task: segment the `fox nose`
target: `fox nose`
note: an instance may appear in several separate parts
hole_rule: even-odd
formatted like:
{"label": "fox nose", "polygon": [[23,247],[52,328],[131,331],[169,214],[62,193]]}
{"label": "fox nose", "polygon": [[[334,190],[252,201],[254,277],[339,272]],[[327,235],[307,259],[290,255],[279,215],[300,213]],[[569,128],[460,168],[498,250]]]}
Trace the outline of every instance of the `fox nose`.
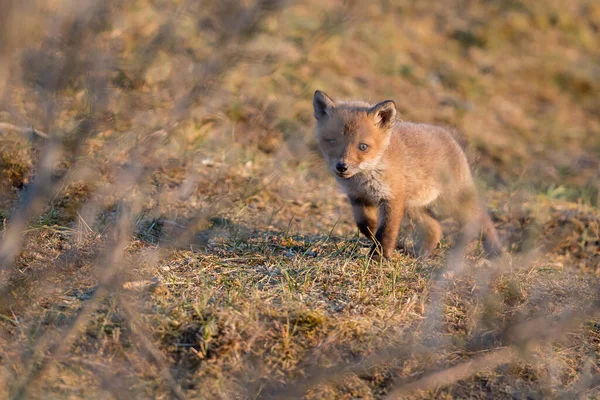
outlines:
{"label": "fox nose", "polygon": [[337,171],[342,173],[347,171],[348,168],[346,164],[342,162],[338,162],[336,165],[336,169]]}

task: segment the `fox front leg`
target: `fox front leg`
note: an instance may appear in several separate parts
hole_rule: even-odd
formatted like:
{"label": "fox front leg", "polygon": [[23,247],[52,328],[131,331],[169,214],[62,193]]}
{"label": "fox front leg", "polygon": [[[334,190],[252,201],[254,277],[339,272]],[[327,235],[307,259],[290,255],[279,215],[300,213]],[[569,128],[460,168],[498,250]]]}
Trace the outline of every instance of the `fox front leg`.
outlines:
{"label": "fox front leg", "polygon": [[351,197],[350,201],[352,205],[354,217],[358,228],[363,235],[372,240],[374,240],[376,231],[378,226],[377,213],[378,210],[376,206],[372,205]]}
{"label": "fox front leg", "polygon": [[375,242],[371,250],[371,254],[376,253],[379,251],[385,259],[389,259],[396,247],[396,243],[399,232],[401,222],[403,217],[404,209],[403,205],[395,204],[392,206],[389,201],[383,201],[380,206],[379,226],[375,235]]}

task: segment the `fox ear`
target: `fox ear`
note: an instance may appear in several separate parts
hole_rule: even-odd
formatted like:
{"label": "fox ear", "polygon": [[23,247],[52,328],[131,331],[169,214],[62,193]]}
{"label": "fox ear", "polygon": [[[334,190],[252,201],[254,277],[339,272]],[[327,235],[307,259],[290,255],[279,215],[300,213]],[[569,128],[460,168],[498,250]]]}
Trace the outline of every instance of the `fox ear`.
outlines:
{"label": "fox ear", "polygon": [[394,124],[396,119],[396,106],[394,101],[390,100],[386,100],[379,103],[372,107],[367,113],[372,116],[376,125],[382,129],[387,129],[392,128]]}
{"label": "fox ear", "polygon": [[315,91],[313,99],[314,115],[317,120],[320,120],[327,115],[331,115],[331,112],[335,104],[334,100],[330,98],[327,94],[319,90]]}

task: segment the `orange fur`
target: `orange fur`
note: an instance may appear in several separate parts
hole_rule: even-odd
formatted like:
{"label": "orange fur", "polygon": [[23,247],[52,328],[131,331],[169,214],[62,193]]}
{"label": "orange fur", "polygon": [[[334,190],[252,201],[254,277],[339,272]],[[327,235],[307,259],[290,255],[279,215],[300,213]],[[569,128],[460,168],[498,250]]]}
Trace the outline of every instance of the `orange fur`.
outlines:
{"label": "orange fur", "polygon": [[399,229],[405,210],[418,226],[421,238],[418,248],[418,254],[426,255],[435,249],[442,236],[442,229],[438,219],[452,216],[460,223],[464,234],[472,237],[474,226],[483,233],[485,249],[491,255],[501,255],[501,244],[493,224],[479,202],[468,162],[463,151],[450,132],[437,126],[396,121],[395,103],[389,100],[373,105],[362,102],[336,102],[321,91],[316,91],[313,98],[314,114],[317,121],[316,134],[318,146],[336,179],[351,201],[356,222],[360,231],[375,242],[372,251],[380,250],[385,259],[390,257],[396,245]]}

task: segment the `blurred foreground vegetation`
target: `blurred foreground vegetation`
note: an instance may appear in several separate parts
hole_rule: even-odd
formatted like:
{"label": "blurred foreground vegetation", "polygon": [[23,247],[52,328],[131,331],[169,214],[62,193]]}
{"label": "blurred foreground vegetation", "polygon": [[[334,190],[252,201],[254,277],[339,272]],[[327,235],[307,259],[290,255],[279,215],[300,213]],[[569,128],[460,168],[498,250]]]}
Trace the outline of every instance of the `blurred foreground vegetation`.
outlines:
{"label": "blurred foreground vegetation", "polygon": [[[3,398],[294,398],[334,399],[385,398],[597,398],[600,362],[597,282],[600,270],[600,3],[592,0],[398,1],[153,1],[29,1],[0,3],[0,393]],[[480,187],[510,255],[496,264],[483,260],[476,242],[462,261],[448,252],[454,230],[447,224],[448,237],[434,258],[420,261],[398,253],[390,263],[374,264],[365,257],[369,243],[358,238],[349,206],[315,153],[311,97],[318,88],[337,98],[395,99],[401,119],[456,127],[466,139]]]}

